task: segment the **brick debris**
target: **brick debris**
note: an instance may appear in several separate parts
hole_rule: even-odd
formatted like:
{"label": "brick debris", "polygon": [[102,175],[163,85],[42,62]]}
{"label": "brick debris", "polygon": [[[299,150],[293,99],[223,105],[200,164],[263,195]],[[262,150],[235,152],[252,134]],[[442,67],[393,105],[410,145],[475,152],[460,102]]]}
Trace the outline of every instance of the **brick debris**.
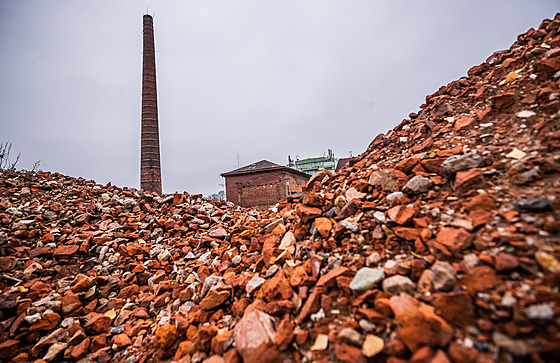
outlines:
{"label": "brick debris", "polygon": [[0,360],[18,362],[78,361],[83,362],[370,362],[462,362],[559,361],[560,353],[559,171],[560,153],[560,14],[521,35],[509,49],[497,52],[463,76],[429,96],[419,110],[386,134],[377,136],[364,152],[336,175],[323,171],[310,178],[305,193],[281,202],[267,210],[251,210],[185,193],[161,196],[51,173],[1,171],[0,180]]}

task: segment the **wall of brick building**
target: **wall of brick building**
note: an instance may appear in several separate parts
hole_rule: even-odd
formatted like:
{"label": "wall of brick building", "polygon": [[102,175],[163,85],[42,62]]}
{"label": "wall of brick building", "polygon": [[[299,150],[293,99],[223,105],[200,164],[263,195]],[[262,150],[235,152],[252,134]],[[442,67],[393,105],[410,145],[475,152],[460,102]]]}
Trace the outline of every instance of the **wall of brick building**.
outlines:
{"label": "wall of brick building", "polygon": [[228,176],[226,176],[226,196],[227,200],[243,207],[267,207],[287,198],[291,193],[301,192],[308,180],[307,176],[291,173],[285,170],[266,170],[258,172]]}
{"label": "wall of brick building", "polygon": [[285,177],[288,183],[289,187],[288,191],[289,191],[288,195],[284,196],[283,200],[284,199],[289,195],[294,193],[298,193],[303,191],[309,179],[309,176],[294,175],[294,174],[289,173],[285,172]]}

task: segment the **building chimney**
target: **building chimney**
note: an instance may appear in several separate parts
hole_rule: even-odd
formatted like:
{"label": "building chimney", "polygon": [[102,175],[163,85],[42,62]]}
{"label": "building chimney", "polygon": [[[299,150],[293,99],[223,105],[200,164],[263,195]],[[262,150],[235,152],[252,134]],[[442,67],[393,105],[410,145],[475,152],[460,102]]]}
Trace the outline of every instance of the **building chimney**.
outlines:
{"label": "building chimney", "polygon": [[141,137],[141,159],[140,182],[140,188],[145,191],[154,192],[160,194],[162,190],[161,185],[160,155],[158,121],[156,77],[155,56],[155,51],[153,25],[153,17],[146,13],[143,17],[143,65],[142,88],[142,114]]}

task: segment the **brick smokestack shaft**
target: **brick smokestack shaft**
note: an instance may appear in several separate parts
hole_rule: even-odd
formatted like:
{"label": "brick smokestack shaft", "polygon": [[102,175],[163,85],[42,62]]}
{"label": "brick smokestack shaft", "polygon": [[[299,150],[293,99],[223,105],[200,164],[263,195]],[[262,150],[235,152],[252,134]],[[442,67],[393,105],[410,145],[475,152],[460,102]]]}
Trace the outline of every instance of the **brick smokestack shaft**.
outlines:
{"label": "brick smokestack shaft", "polygon": [[153,17],[147,14],[143,16],[143,65],[142,88],[142,114],[141,137],[141,155],[140,188],[143,190],[160,194],[162,190],[161,183],[160,155],[159,140],[156,77],[154,36],[153,27]]}

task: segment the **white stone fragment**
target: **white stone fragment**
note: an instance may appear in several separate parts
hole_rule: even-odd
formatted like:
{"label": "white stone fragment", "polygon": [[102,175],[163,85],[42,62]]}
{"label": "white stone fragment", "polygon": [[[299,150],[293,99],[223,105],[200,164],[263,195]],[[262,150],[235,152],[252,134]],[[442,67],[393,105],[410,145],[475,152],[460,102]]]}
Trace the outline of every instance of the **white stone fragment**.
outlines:
{"label": "white stone fragment", "polygon": [[520,118],[528,118],[533,116],[537,114],[536,113],[532,111],[526,110],[524,110],[517,113],[516,116]]}
{"label": "white stone fragment", "polygon": [[506,157],[511,158],[518,160],[524,158],[526,155],[526,153],[521,150],[517,149],[519,148],[514,148],[510,153],[506,154]]}

